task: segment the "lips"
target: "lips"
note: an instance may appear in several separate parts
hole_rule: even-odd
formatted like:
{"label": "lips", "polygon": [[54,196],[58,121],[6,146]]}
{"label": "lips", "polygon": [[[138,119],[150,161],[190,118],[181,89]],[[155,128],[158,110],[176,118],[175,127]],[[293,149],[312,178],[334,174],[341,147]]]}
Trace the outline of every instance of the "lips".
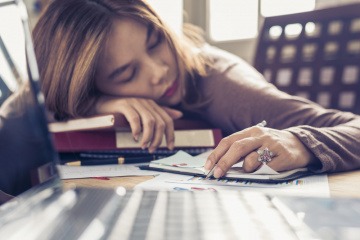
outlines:
{"label": "lips", "polygon": [[164,97],[168,98],[174,95],[178,87],[178,81],[176,80],[166,91],[163,96]]}

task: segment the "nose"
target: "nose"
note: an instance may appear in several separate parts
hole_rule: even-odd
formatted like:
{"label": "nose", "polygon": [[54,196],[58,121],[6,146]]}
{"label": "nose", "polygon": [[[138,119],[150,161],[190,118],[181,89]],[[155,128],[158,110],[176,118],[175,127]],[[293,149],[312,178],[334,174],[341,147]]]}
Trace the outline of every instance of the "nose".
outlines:
{"label": "nose", "polygon": [[160,61],[157,61],[153,59],[152,58],[149,62],[148,67],[149,76],[151,84],[155,85],[160,84],[162,83],[168,74],[169,68],[166,64]]}

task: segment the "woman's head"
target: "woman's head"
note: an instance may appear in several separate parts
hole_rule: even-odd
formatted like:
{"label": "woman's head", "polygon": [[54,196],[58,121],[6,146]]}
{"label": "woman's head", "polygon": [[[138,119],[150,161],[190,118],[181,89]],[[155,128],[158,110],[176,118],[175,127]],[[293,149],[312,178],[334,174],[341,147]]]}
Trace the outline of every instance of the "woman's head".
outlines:
{"label": "woman's head", "polygon": [[98,62],[98,66],[95,76],[95,84],[98,90],[105,94],[124,97],[137,97],[151,99],[163,105],[174,105],[180,103],[183,97],[184,81],[184,71],[183,66],[179,65],[174,51],[166,39],[163,31],[154,27],[128,17],[121,17],[113,21],[112,29],[105,44],[102,54]]}
{"label": "woman's head", "polygon": [[[201,73],[201,64],[196,64],[191,56],[188,46],[178,40],[160,20],[156,14],[143,0],[55,0],[50,4],[41,17],[33,32],[35,46],[42,82],[42,89],[45,95],[48,108],[56,113],[59,118],[83,116],[88,114],[97,97],[102,93],[123,96],[137,96],[135,92],[123,91],[121,84],[125,87],[126,83],[116,84],[116,81],[127,81],[130,74],[135,75],[140,71],[147,69],[138,76],[138,80],[147,76],[147,72],[155,75],[146,79],[155,81],[156,77],[155,70],[163,71],[162,75],[166,84],[170,84],[166,90],[158,90],[156,97],[163,91],[165,95],[171,95],[172,88],[177,87],[169,83],[179,78],[183,79],[197,71]],[[143,60],[134,47],[132,52],[121,44],[132,44],[130,36],[139,37],[145,37],[141,46],[141,39],[134,39],[139,46],[140,52],[148,51],[148,59]],[[134,64],[120,75],[121,67],[128,63]],[[159,51],[153,47],[157,48],[160,40],[161,49],[160,60],[156,55]],[[176,101],[168,102],[163,99],[163,103],[169,105],[176,103]],[[115,76],[114,85],[107,83]],[[135,85],[137,90],[141,92],[140,85]],[[123,42],[117,42],[117,40],[128,40]],[[148,70],[154,68],[153,72]],[[128,36],[125,31],[129,31]],[[118,85],[118,91],[115,90]]]}

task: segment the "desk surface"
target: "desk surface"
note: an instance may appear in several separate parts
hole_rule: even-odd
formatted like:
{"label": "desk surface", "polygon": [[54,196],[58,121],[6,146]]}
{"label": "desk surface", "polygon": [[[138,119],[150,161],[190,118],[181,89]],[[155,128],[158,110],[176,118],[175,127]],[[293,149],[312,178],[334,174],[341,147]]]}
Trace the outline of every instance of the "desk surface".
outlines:
{"label": "desk surface", "polygon": [[[360,170],[343,173],[328,174],[330,193],[331,197],[355,197],[360,198]],[[154,178],[151,176],[135,176],[131,177],[113,177],[108,180],[94,179],[93,178],[87,179],[73,179],[63,180],[65,187],[77,186],[86,187],[103,187],[112,188],[122,186],[128,189],[132,188],[137,184],[149,179]]]}

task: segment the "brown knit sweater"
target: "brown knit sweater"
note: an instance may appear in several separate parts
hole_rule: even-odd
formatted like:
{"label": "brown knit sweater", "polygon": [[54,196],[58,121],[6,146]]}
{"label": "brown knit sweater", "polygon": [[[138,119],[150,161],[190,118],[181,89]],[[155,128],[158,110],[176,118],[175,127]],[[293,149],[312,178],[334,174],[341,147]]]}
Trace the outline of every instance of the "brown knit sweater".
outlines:
{"label": "brown knit sweater", "polygon": [[263,76],[241,59],[229,53],[207,45],[203,49],[203,53],[212,57],[214,61],[210,74],[206,77],[198,80],[202,94],[211,102],[201,112],[202,117],[215,126],[221,128],[225,134],[230,134],[266,120],[269,128],[286,130],[297,136],[303,144],[307,146],[322,163],[321,168],[311,169],[316,172],[337,172],[360,168],[360,116],[347,112],[325,109],[317,104],[302,98],[289,95],[279,90],[273,85],[265,80]]}

